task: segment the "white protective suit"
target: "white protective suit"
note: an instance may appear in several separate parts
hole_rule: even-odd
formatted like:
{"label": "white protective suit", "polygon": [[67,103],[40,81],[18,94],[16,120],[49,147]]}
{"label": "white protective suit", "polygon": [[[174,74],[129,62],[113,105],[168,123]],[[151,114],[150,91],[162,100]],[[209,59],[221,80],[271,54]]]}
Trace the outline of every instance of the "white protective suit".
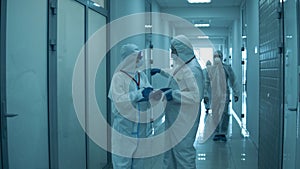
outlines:
{"label": "white protective suit", "polygon": [[234,98],[238,100],[239,93],[239,89],[237,81],[234,73],[232,69],[229,65],[222,63],[223,55],[221,51],[216,51],[215,54],[217,56],[214,60],[214,65],[207,69],[209,75],[207,78],[211,85],[211,98],[208,98],[213,101],[211,105],[212,109],[212,117],[208,117],[205,128],[206,135],[211,135],[213,130],[217,133],[214,138],[215,141],[220,140],[227,141],[226,136],[228,128],[229,119],[229,115],[228,108],[229,104],[230,88],[232,88]]}
{"label": "white protective suit", "polygon": [[[204,100],[205,100],[204,102],[206,111],[209,111],[207,110],[211,109],[211,89],[210,80],[208,72],[209,67],[211,66],[211,62],[208,60],[206,63],[206,67],[207,68],[203,69],[203,73],[205,81],[204,91]],[[206,101],[205,99],[206,97],[207,99]]]}
{"label": "white protective suit", "polygon": [[145,87],[151,87],[145,74],[145,73],[137,71],[137,58],[139,55],[139,51],[137,46],[133,44],[127,44],[122,47],[121,52],[123,60],[115,72],[112,79],[109,93],[109,97],[112,101],[112,117],[113,121],[112,144],[112,160],[114,169],[140,169],[144,168],[143,159],[134,158],[135,156],[135,152],[142,147],[139,146],[139,138],[146,138],[146,123],[141,123],[142,119],[147,117],[147,109],[150,105],[148,101],[139,102],[143,97],[142,92]]}
{"label": "white protective suit", "polygon": [[[172,100],[169,100],[165,109],[165,128],[169,133],[166,137],[166,146],[177,144],[164,154],[164,168],[169,169],[195,169],[196,167],[195,161],[196,153],[193,143],[194,143],[199,123],[201,108],[200,104],[203,97],[204,81],[202,70],[194,54],[192,46],[187,37],[180,35],[173,38],[171,42],[172,48],[176,49],[178,57],[175,61],[175,67],[168,73],[169,77],[169,82],[167,87],[171,89]],[[166,76],[167,70],[162,70],[161,74]],[[182,132],[188,126],[190,126],[186,133]]]}
{"label": "white protective suit", "polygon": [[238,83],[236,79],[236,77],[230,65],[225,64],[223,63],[222,65],[224,69],[226,81],[226,101],[223,114],[222,117],[222,119],[218,126],[216,130],[217,133],[226,135],[228,130],[229,118],[230,116],[229,111],[230,93],[230,88],[232,88],[233,96],[233,98],[239,97],[239,90]]}
{"label": "white protective suit", "polygon": [[205,125],[203,133],[201,133],[202,138],[198,140],[200,143],[204,143],[215,131],[222,118],[223,113],[226,102],[226,93],[227,87],[226,82],[226,78],[223,66],[221,61],[218,57],[214,62],[212,66],[207,67],[207,74],[205,84],[205,97],[209,98],[210,107],[212,111],[211,115],[208,115],[205,122]]}

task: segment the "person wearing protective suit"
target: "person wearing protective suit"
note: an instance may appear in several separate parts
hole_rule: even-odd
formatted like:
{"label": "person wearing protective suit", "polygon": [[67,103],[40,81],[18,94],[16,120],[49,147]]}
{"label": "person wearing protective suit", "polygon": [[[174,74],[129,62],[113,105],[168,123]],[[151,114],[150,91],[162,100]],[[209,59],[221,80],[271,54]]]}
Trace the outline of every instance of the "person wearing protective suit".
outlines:
{"label": "person wearing protective suit", "polygon": [[205,81],[204,92],[204,103],[206,111],[207,114],[208,112],[211,108],[210,105],[211,107],[211,102],[210,104],[211,98],[210,100],[211,96],[211,91],[210,80],[209,75],[207,69],[212,65],[210,61],[208,60],[206,63],[206,67],[207,68],[203,69],[203,73]]}
{"label": "person wearing protective suit", "polygon": [[224,70],[222,62],[220,58],[215,58],[213,61],[213,65],[207,66],[206,68],[207,72],[205,82],[204,102],[207,103],[205,104],[209,103],[209,107],[211,110],[211,112],[209,116],[205,116],[205,125],[200,137],[196,140],[200,143],[204,143],[206,140],[210,138],[212,134],[214,134],[216,129],[222,118],[222,117],[224,110],[226,99],[226,89],[227,91],[226,79]]}
{"label": "person wearing protective suit", "polygon": [[165,97],[167,101],[167,104],[165,108],[165,133],[166,137],[165,144],[167,146],[171,146],[172,148],[164,154],[164,169],[196,169],[196,151],[193,145],[196,138],[196,135],[200,119],[201,107],[201,100],[203,99],[204,79],[202,69],[197,60],[194,54],[192,45],[187,37],[183,35],[175,36],[171,41],[171,55],[174,60],[174,68],[170,70],[165,70],[151,69],[151,75],[158,73],[169,77],[167,88],[171,89],[165,92]]}
{"label": "person wearing protective suit", "polygon": [[[221,120],[215,131],[216,133],[213,139],[215,141],[227,141],[226,135],[227,133],[229,121],[229,117],[230,117],[228,109],[229,109],[230,95],[230,88],[232,88],[234,101],[237,102],[239,98],[239,89],[235,74],[234,73],[230,65],[229,65],[222,63],[225,75],[226,83],[226,98],[225,105]],[[223,55],[221,51],[219,50],[218,50],[214,52],[214,60],[216,59],[223,60]],[[209,98],[204,98],[204,100],[209,100]]]}
{"label": "person wearing protective suit", "polygon": [[143,159],[135,158],[135,154],[139,148],[139,139],[146,136],[146,123],[141,123],[141,117],[145,115],[150,105],[147,101],[151,92],[153,90],[144,72],[137,71],[143,64],[143,57],[135,44],[127,44],[121,47],[121,52],[122,62],[116,70],[113,76],[109,92],[109,97],[112,101],[112,113],[113,125],[112,138],[112,161],[114,169],[139,169],[144,168]]}

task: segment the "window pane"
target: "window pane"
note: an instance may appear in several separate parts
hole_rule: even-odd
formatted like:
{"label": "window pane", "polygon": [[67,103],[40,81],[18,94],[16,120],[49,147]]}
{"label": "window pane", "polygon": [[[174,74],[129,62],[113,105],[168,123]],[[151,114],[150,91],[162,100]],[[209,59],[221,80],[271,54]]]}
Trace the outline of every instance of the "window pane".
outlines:
{"label": "window pane", "polygon": [[203,68],[207,67],[205,66],[207,61],[210,60],[212,63],[213,55],[213,48],[197,48],[193,50],[195,51],[194,52],[198,61],[202,68]]}

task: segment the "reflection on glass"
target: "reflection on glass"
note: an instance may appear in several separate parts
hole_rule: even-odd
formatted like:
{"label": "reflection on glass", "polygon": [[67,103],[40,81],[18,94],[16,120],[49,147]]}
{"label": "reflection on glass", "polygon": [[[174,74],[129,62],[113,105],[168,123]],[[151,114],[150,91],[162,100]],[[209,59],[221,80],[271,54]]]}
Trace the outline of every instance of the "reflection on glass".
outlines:
{"label": "reflection on glass", "polygon": [[[95,128],[95,124],[92,118],[94,111],[95,113],[98,106],[101,111],[103,116],[105,119],[107,110],[106,107],[106,100],[107,96],[106,89],[106,58],[103,59],[99,66],[100,67],[94,67],[98,65],[92,64],[97,62],[98,56],[97,54],[100,53],[102,48],[98,47],[94,49],[92,44],[87,45],[88,52],[87,61],[86,59],[87,67],[87,72],[86,76],[88,77],[86,91],[89,102],[92,98],[94,92],[96,95],[97,101],[97,105],[93,105],[90,101],[86,106],[87,106],[86,116],[87,130],[91,131]],[[106,24],[106,18],[100,14],[90,9],[88,11],[88,30],[89,42],[103,47],[105,49],[106,43],[106,39],[100,39],[102,37],[98,31],[100,29]],[[107,161],[107,152],[89,138],[87,142],[88,146],[88,165],[91,168],[102,168],[106,165]],[[94,79],[91,78],[95,78],[96,87],[95,91],[91,90],[93,84],[89,83]],[[101,137],[107,138],[107,133],[101,133],[100,131],[96,133]],[[92,76],[94,69],[97,69],[96,77]],[[107,129],[103,130],[107,132]]]}
{"label": "reflection on glass", "polygon": [[105,0],[92,0],[92,5],[97,6],[95,7],[100,7],[105,8]]}
{"label": "reflection on glass", "polygon": [[[86,167],[86,151],[85,134],[77,118],[73,103],[72,92],[72,83],[73,70],[79,53],[84,44],[84,24],[85,26],[84,17],[85,12],[84,10],[84,6],[77,2],[72,0],[64,0],[62,1],[58,1],[58,48],[57,46],[58,61],[57,65],[58,67],[57,73],[58,77],[57,87],[58,93],[58,158],[59,168],[82,169]],[[82,94],[84,97],[84,91],[80,91]],[[84,80],[81,84],[84,85]]]}

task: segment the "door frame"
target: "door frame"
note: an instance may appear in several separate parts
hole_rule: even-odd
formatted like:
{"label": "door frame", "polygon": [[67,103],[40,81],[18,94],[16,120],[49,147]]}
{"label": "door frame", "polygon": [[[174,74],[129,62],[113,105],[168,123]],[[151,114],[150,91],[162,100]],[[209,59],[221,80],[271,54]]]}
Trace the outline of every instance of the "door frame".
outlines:
{"label": "door frame", "polygon": [[[300,156],[300,133],[299,129],[300,125],[300,94],[299,92],[298,94],[298,108],[297,113],[296,118],[297,116],[296,122],[297,132],[296,139],[297,137],[296,144],[296,153],[295,151],[296,157],[295,155],[296,163],[296,168],[299,167],[300,167],[300,163],[299,160],[297,160]],[[297,50],[298,58],[298,93],[299,91],[300,89],[299,87],[300,83],[300,69],[299,71],[300,65],[300,49],[299,51],[300,43],[300,27],[299,25],[297,29],[298,39],[298,52]],[[296,23],[296,24],[300,23],[299,21],[300,17],[300,0],[298,0],[296,1],[297,11],[297,19],[298,23]]]}
{"label": "door frame", "polygon": [[1,136],[0,149],[0,169],[8,169],[8,157],[7,136],[7,120],[5,116],[6,112],[6,21],[7,11],[6,13],[7,5],[7,0],[1,0],[1,6],[0,4],[1,9],[0,30],[1,31],[0,36],[0,52],[1,50],[0,57],[0,65],[1,63],[0,72],[0,103],[1,101],[0,108],[0,117],[1,115],[0,122],[0,132]]}

